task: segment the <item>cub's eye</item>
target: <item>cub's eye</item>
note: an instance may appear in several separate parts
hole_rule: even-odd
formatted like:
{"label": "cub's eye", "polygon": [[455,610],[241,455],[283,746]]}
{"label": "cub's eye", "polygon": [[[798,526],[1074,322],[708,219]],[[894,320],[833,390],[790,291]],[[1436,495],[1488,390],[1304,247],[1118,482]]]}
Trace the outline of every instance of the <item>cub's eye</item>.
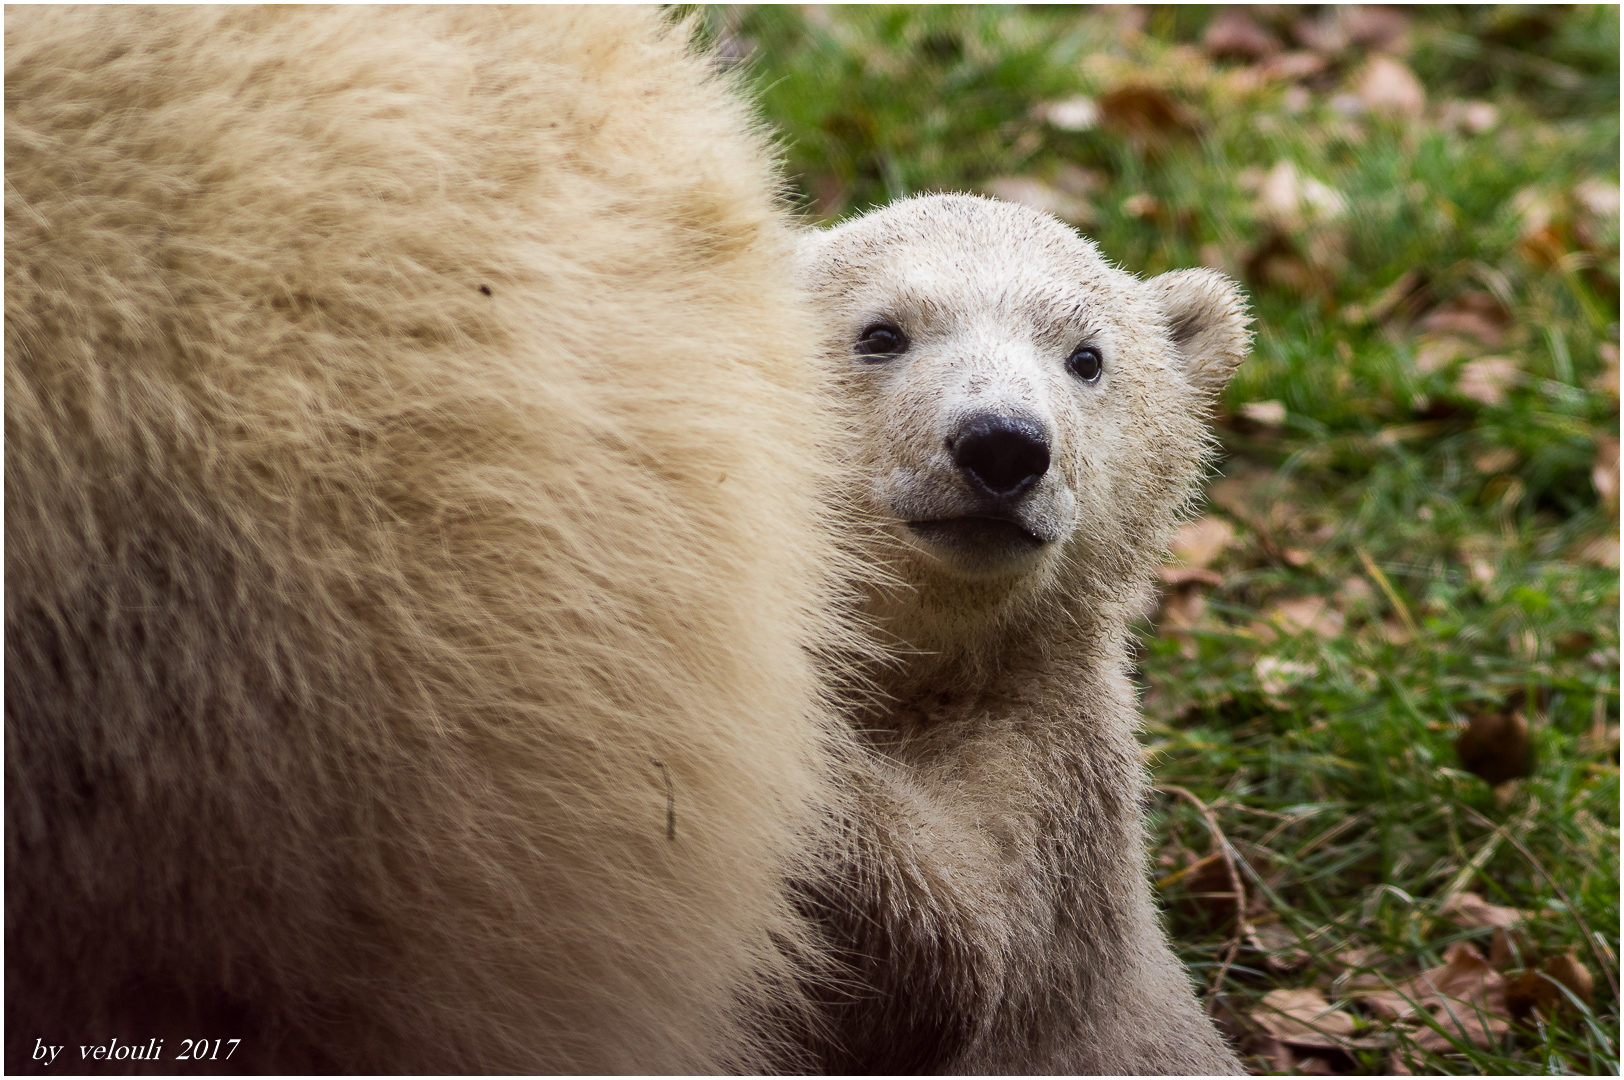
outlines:
{"label": "cub's eye", "polygon": [[1099,379],[1103,368],[1103,358],[1099,349],[1091,345],[1085,344],[1077,347],[1067,361],[1068,370],[1074,375],[1085,382],[1093,383]]}
{"label": "cub's eye", "polygon": [[878,360],[901,354],[907,350],[909,343],[902,330],[893,323],[885,322],[877,322],[864,329],[854,347],[854,352],[861,358]]}

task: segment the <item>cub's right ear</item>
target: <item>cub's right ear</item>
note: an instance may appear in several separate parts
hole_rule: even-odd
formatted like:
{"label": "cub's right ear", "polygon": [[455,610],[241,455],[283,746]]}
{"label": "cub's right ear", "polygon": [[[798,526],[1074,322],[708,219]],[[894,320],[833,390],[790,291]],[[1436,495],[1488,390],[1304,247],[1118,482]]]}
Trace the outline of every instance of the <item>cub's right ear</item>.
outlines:
{"label": "cub's right ear", "polygon": [[1247,304],[1235,282],[1216,270],[1202,268],[1169,272],[1148,281],[1152,302],[1164,315],[1175,350],[1190,383],[1215,396],[1250,350],[1252,336]]}

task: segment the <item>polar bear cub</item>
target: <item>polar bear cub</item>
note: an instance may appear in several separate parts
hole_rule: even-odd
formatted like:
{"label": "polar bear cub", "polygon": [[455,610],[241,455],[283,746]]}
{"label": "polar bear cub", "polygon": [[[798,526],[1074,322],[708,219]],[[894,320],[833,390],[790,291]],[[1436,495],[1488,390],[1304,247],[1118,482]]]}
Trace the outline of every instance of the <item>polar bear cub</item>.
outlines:
{"label": "polar bear cub", "polygon": [[828,1037],[812,1041],[821,1064],[838,1071],[1093,1072],[1237,1072],[1238,1064],[1201,1011],[1161,929],[1145,873],[1141,766],[1126,624],[1147,598],[1154,566],[1207,466],[1205,412],[1250,343],[1244,304],[1232,282],[1212,270],[1177,271],[1144,282],[1106,263],[1093,244],[1046,214],[977,197],[933,196],[898,203],[801,241],[802,278],[823,309],[834,355],[842,358],[856,547],[892,572],[896,584],[868,586],[864,613],[903,660],[864,672],[875,693],[848,716],[861,748],[847,764],[861,810],[813,903],[861,990],[830,996]]}

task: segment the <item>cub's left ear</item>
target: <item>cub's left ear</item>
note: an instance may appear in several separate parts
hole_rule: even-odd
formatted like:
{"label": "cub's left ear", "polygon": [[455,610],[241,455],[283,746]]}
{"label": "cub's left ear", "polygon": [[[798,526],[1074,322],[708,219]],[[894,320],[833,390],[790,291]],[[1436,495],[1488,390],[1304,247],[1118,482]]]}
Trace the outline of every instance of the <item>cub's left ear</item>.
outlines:
{"label": "cub's left ear", "polygon": [[1148,280],[1152,303],[1164,314],[1177,355],[1190,382],[1210,394],[1217,394],[1249,351],[1252,337],[1248,307],[1235,282],[1220,272],[1205,268],[1173,271]]}

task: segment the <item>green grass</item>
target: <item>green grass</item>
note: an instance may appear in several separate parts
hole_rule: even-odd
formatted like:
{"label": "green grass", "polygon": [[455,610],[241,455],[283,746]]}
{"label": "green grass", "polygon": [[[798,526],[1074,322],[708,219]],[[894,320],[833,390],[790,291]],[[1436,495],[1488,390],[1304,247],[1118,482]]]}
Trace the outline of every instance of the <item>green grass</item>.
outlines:
{"label": "green grass", "polygon": [[[1618,1000],[1597,951],[1616,973],[1619,929],[1617,507],[1597,490],[1598,448],[1617,433],[1618,257],[1618,8],[1413,8],[1406,43],[1392,53],[1421,79],[1427,99],[1420,115],[1361,112],[1355,94],[1371,53],[1357,44],[1320,50],[1317,70],[1279,79],[1202,53],[1211,7],[1157,7],[1126,15],[1055,8],[708,8],[705,28],[745,65],[809,218],[828,222],[902,195],[934,190],[985,190],[1013,176],[1040,185],[1112,258],[1141,275],[1208,262],[1246,281],[1256,313],[1257,348],[1228,389],[1218,421],[1226,456],[1210,514],[1231,524],[1236,538],[1210,565],[1223,579],[1178,626],[1166,613],[1142,627],[1147,754],[1159,785],[1184,787],[1209,807],[1245,878],[1250,924],[1274,927],[1268,940],[1239,940],[1211,898],[1190,897],[1190,873],[1167,884],[1170,926],[1195,976],[1210,983],[1234,954],[1210,1003],[1260,1069],[1322,1065],[1343,1072],[1387,1072],[1396,1038],[1359,1004],[1350,1011],[1374,1045],[1270,1058],[1251,1011],[1274,988],[1319,986],[1333,999],[1349,978],[1373,972],[1397,980],[1440,963],[1445,947],[1464,937],[1488,952],[1488,931],[1461,929],[1438,911],[1451,889],[1532,913],[1525,934],[1545,957],[1572,950],[1596,981],[1591,1005],[1513,1028],[1496,1042],[1411,1054],[1415,1070],[1445,1073],[1618,1072]],[[1521,710],[1531,724],[1532,774],[1496,789],[1464,767],[1453,747],[1468,716]],[[1207,824],[1191,800],[1170,794],[1155,807],[1156,856],[1168,878],[1212,847]],[[1084,96],[1103,108],[1101,123],[1064,131],[1039,106]],[[1323,631],[1292,632],[1268,614],[1312,596],[1325,599]],[[1269,209],[1285,162],[1321,205]],[[1474,309],[1491,324],[1447,347],[1439,321]],[[1256,18],[1279,37],[1320,9],[1273,7]],[[1477,133],[1456,121],[1464,99],[1493,104],[1495,122]],[[1485,391],[1466,363],[1500,356],[1500,393]],[[1611,187],[1615,210],[1598,207],[1595,193]]]}

